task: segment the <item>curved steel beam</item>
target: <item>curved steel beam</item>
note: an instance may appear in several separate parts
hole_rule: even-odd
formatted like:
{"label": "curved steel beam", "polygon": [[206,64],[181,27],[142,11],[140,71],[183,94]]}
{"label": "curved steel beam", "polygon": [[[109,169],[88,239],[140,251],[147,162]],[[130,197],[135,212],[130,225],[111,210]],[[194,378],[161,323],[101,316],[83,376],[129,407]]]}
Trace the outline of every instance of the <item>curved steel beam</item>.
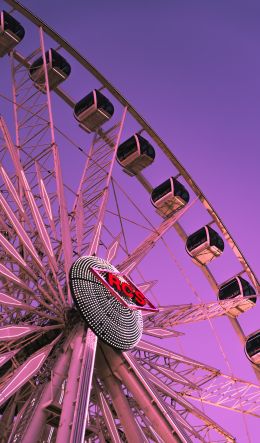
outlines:
{"label": "curved steel beam", "polygon": [[[251,279],[258,292],[259,290],[259,283],[256,276],[233,238],[217,213],[209,201],[187,171],[177,159],[162,139],[136,110],[122,95],[90,62],[57,33],[39,18],[33,14],[19,2],[15,0],[5,0],[9,5],[26,17],[37,26],[42,28],[46,34],[47,34],[52,38],[60,45],[75,59],[96,78],[97,78],[104,87],[125,107],[127,107],[129,112],[140,125],[158,145],[170,161],[177,169],[198,197],[212,218],[217,224],[245,271]],[[145,182],[141,179],[142,184]]]}

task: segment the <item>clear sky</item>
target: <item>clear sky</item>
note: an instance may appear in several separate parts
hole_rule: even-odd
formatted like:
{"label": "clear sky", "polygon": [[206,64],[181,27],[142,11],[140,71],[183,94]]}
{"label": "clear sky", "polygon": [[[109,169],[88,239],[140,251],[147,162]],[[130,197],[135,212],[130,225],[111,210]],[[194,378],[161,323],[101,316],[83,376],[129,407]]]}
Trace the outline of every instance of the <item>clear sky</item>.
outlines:
{"label": "clear sky", "polygon": [[118,88],[172,148],[177,157],[185,166],[221,215],[255,270],[259,264],[255,236],[259,226],[258,179],[259,156],[260,62],[258,58],[260,6],[259,1],[222,0],[218,1],[200,0],[196,1],[156,0],[133,1],[101,0],[90,2],[78,0],[72,3],[59,0],[39,2],[25,0],[23,4],[35,12],[82,53]]}
{"label": "clear sky", "polygon": [[[82,53],[137,109],[167,143],[201,188],[219,214],[255,271],[259,271],[259,226],[260,212],[259,197],[260,133],[259,129],[260,105],[260,60],[259,55],[260,33],[260,1],[222,0],[142,0],[104,0],[67,2],[60,0],[39,2],[24,0],[22,3],[45,21]],[[238,443],[258,443],[260,438],[255,420],[248,419],[250,441],[241,417],[221,410],[218,416],[219,422],[238,438]],[[184,343],[186,354],[196,357],[189,348],[198,343],[198,360],[210,362],[212,357],[209,343],[203,342],[200,327],[189,327]],[[235,344],[236,352],[232,368],[235,374],[255,381],[254,375],[246,362],[241,348]],[[241,320],[247,334],[259,328],[259,305]],[[227,334],[223,339],[226,343],[227,353],[233,353],[233,342],[236,338],[230,330],[226,328]],[[82,85],[80,79],[73,92],[79,99],[91,89],[91,85]],[[154,182],[158,183],[163,177],[161,171],[153,172]],[[172,341],[168,345],[176,348]],[[221,328],[222,322],[215,325]]]}

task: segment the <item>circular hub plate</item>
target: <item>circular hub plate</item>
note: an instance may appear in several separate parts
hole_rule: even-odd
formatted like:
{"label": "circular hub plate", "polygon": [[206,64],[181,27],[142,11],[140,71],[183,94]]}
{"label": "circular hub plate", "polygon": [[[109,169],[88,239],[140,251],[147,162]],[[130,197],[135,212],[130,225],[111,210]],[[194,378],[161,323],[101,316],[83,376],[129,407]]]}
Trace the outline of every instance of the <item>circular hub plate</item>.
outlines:
{"label": "circular hub plate", "polygon": [[[70,272],[70,286],[73,298],[78,309],[84,319],[88,325],[98,337],[111,346],[121,350],[127,350],[132,348],[137,344],[141,337],[143,329],[142,313],[137,309],[134,310],[122,304],[111,292],[106,285],[92,272],[92,268],[104,276],[108,273],[117,274],[118,272],[116,268],[106,261],[100,258],[91,256],[86,256],[78,259],[72,266]],[[125,297],[128,305],[135,304],[129,297]]]}

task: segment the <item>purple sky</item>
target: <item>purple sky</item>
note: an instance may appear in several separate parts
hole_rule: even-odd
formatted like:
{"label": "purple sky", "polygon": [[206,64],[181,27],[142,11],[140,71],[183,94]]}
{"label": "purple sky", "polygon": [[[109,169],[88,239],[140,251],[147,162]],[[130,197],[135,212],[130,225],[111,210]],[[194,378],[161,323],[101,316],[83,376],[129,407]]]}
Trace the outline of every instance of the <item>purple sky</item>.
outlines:
{"label": "purple sky", "polygon": [[[191,174],[215,208],[239,245],[254,270],[258,273],[259,261],[258,254],[259,242],[256,236],[259,229],[259,183],[258,172],[260,161],[259,145],[260,75],[259,42],[260,3],[256,1],[224,0],[214,1],[146,0],[142,2],[135,0],[130,1],[106,0],[65,2],[61,0],[39,2],[24,0],[23,4],[44,20],[67,40],[101,71],[136,108],[160,135]],[[185,352],[201,361],[211,362],[213,357],[210,342],[202,345],[203,327],[193,325],[186,329],[188,338],[184,340]],[[216,416],[221,424],[237,437],[239,443],[249,442],[242,418],[238,415],[221,410]],[[256,382],[254,376],[246,361],[241,348],[235,343],[235,356],[232,360],[233,373]],[[240,320],[247,334],[259,328],[259,305]],[[256,419],[248,419],[251,443],[258,443]],[[73,95],[79,99],[93,87],[89,85],[82,85],[79,81]],[[227,352],[233,352],[234,333],[227,326],[226,346]],[[189,349],[191,337],[195,338],[198,352],[193,354]],[[154,185],[163,179],[161,172],[153,170]],[[168,345],[177,350],[172,340]],[[222,328],[222,323],[216,321],[216,326]],[[176,302],[172,298],[167,303]],[[165,167],[162,163],[160,171]]]}
{"label": "purple sky", "polygon": [[219,213],[255,270],[259,264],[256,250],[255,233],[259,227],[256,204],[257,200],[259,152],[260,68],[258,53],[260,36],[259,24],[260,14],[259,1],[225,1],[160,1],[126,2],[97,0],[93,2],[76,1],[73,6],[60,0],[54,2],[23,1],[24,5],[31,9],[73,45],[97,67],[137,109],[172,148],[177,157],[192,175]]}

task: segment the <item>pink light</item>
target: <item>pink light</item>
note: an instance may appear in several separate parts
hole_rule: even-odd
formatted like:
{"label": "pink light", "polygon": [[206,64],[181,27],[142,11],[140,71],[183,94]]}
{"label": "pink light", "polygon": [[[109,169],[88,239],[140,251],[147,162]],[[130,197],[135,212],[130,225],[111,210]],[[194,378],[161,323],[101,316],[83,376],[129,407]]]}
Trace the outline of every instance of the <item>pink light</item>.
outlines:
{"label": "pink light", "polygon": [[18,338],[33,332],[35,332],[41,328],[33,326],[6,326],[8,327],[4,327],[0,328],[0,339],[3,340],[17,339]]}
{"label": "pink light", "polygon": [[28,381],[31,377],[40,367],[48,354],[46,350],[33,357],[27,362],[19,369],[17,370],[16,374],[7,384],[0,394],[0,404],[2,404],[7,398],[11,396],[13,392],[17,390],[17,389]]}
{"label": "pink light", "polygon": [[0,293],[0,304],[5,304],[11,306],[23,306],[23,303],[20,301],[10,296],[3,293]]}

